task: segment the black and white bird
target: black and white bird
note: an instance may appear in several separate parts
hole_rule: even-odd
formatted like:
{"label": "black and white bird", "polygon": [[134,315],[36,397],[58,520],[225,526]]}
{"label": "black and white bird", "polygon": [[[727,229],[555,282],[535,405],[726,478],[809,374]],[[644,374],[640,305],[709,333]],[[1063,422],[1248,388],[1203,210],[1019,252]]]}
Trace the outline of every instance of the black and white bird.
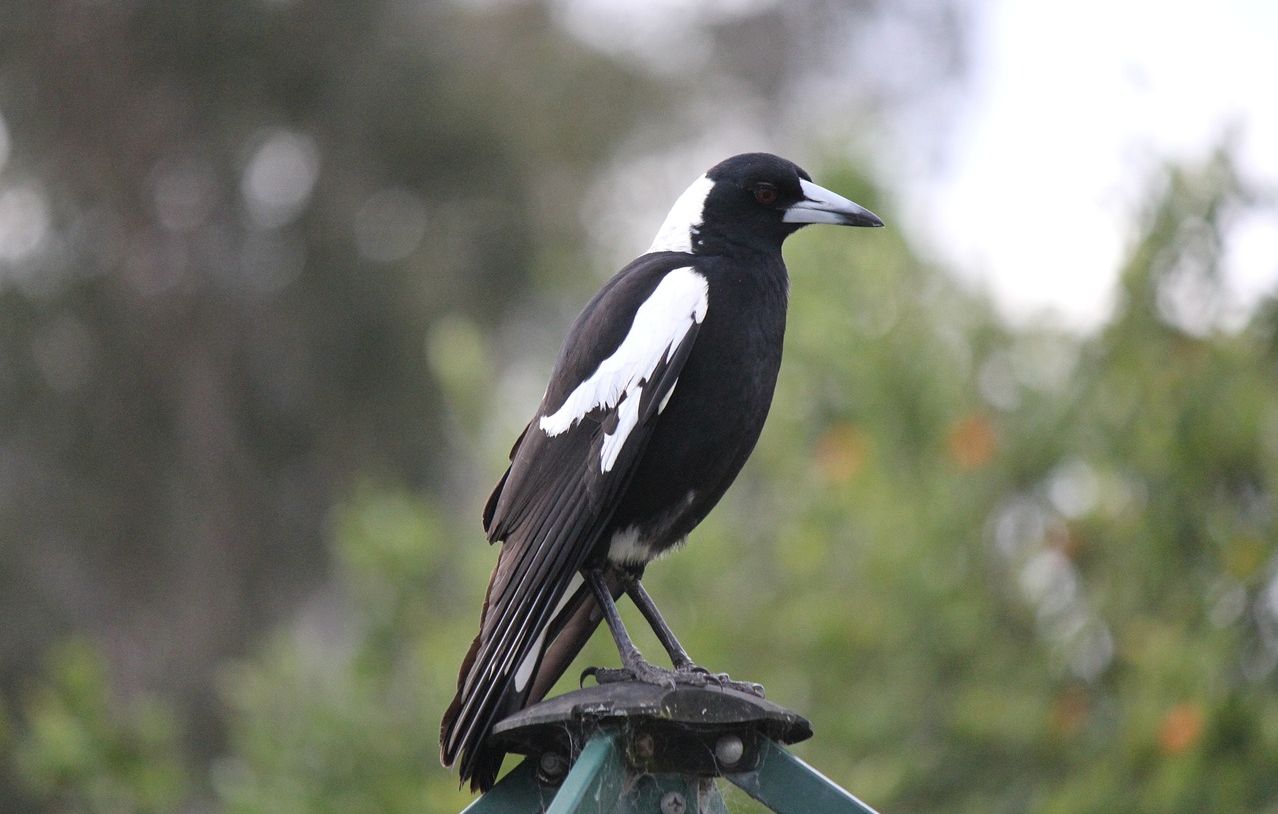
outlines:
{"label": "black and white bird", "polygon": [[[489,541],[504,541],[483,604],[480,629],[461,665],[457,693],[441,726],[441,760],[446,767],[459,761],[461,779],[481,791],[494,783],[505,752],[485,742],[494,724],[544,697],[603,618],[618,645],[623,668],[595,671],[599,680],[690,681],[720,680],[693,664],[639,582],[647,563],[681,542],[720,500],[754,448],[769,409],[781,361],[789,282],[781,251],[784,239],[807,223],[881,227],[882,221],[867,209],[818,185],[797,165],[771,154],[753,153],[734,156],[713,167],[678,197],[648,250],[616,274],[589,302],[569,330],[540,406],[510,452],[511,463],[487,502],[483,519]],[[624,629],[613,601],[623,593],[631,597],[672,659],[673,671],[645,662]]]}

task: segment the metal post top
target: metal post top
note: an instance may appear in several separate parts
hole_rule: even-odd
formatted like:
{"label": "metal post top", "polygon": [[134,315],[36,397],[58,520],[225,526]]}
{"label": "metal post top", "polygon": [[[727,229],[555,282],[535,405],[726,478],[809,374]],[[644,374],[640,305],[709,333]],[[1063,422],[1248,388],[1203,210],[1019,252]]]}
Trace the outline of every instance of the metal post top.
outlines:
{"label": "metal post top", "polygon": [[712,684],[663,686],[634,682],[618,682],[587,688],[550,699],[521,711],[498,723],[491,738],[495,746],[530,756],[469,808],[464,814],[506,814],[545,811],[549,814],[583,814],[587,812],[687,814],[727,814],[715,777],[724,778],[778,814],[875,814],[873,809],[776,744],[801,741],[812,735],[810,724],[799,715],[756,696]]}
{"label": "metal post top", "polygon": [[[591,738],[604,729],[619,731],[628,763],[650,770],[714,776],[750,763],[763,737],[789,745],[812,737],[811,724],[798,714],[756,696],[711,684],[663,686],[638,682],[621,682],[589,687],[549,699],[506,718],[494,727],[492,741],[508,751],[533,756],[559,754],[571,761]],[[727,754],[716,754],[716,744],[731,744]]]}

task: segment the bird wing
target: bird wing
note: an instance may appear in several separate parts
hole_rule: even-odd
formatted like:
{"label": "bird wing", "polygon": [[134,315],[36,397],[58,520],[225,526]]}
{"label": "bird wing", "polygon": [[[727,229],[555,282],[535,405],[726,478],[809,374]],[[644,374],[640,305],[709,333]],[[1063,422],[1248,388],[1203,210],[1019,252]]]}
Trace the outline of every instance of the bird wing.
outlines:
{"label": "bird wing", "polygon": [[577,573],[600,540],[691,351],[708,306],[708,283],[687,261],[687,255],[665,254],[642,257],[618,274],[593,298],[571,329],[540,408],[512,450],[512,463],[484,509],[488,539],[505,541],[486,594],[480,630],[461,668],[457,694],[441,728],[441,758],[447,766],[461,756],[461,774],[481,785],[498,771],[491,754],[479,749],[494,722],[522,707],[529,695],[551,621],[564,608]]}

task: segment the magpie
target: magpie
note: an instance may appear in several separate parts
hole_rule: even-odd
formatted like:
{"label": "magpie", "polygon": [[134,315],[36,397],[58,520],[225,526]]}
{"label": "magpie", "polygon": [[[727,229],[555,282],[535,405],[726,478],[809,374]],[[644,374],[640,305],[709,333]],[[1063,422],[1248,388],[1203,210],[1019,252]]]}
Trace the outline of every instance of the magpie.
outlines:
{"label": "magpie", "polygon": [[[447,768],[459,762],[461,781],[482,792],[495,782],[505,752],[485,741],[496,722],[543,698],[603,619],[618,646],[622,669],[592,669],[598,681],[633,680],[666,684],[715,682],[761,693],[759,685],[740,685],[694,664],[639,581],[648,562],[681,543],[726,492],[756,444],[770,406],[782,356],[789,282],[781,251],[783,240],[807,223],[878,227],[883,222],[867,209],[814,183],[808,173],[789,161],[764,152],[733,156],[714,166],[678,197],[648,250],[612,277],[585,307],[570,328],[537,411],[511,449],[509,466],[487,501],[482,518],[489,542],[503,542],[483,603],[480,629],[461,665],[456,695],[442,718],[441,761]],[[636,604],[674,664],[671,671],[643,659],[622,624],[614,601],[624,592]]]}

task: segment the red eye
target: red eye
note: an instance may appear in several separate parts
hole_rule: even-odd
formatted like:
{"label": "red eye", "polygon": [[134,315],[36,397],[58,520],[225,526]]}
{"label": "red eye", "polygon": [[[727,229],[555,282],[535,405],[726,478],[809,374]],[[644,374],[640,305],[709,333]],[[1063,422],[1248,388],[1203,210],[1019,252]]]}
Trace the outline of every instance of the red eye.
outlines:
{"label": "red eye", "polygon": [[779,193],[773,184],[766,182],[762,182],[754,186],[753,190],[754,196],[757,202],[763,205],[771,205],[776,202]]}

